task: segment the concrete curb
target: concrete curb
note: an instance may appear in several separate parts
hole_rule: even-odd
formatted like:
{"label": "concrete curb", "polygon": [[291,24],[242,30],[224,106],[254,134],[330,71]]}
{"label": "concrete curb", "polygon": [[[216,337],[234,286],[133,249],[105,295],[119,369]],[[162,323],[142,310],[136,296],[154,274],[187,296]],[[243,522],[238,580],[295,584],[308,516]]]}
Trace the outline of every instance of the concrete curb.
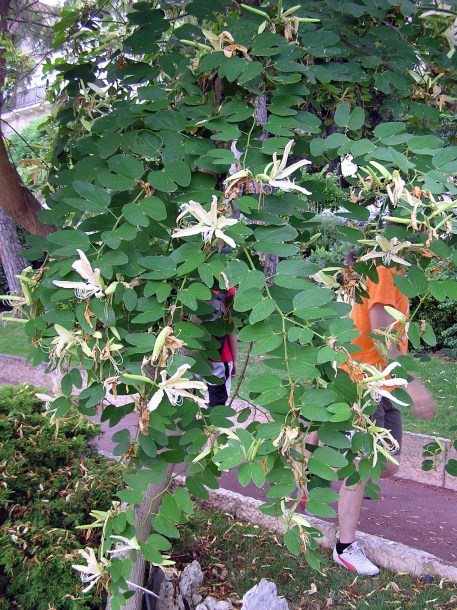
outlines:
{"label": "concrete curb", "polygon": [[[367,556],[379,566],[400,573],[405,572],[415,576],[429,575],[441,579],[457,583],[457,567],[447,563],[431,554],[396,542],[358,531],[358,539],[364,546]],[[218,490],[208,490],[210,499],[201,503],[207,507],[232,514],[237,518],[245,520],[275,533],[282,534],[283,528],[278,519],[264,515],[258,508],[263,502],[225,489]],[[324,536],[318,541],[324,548],[331,548],[335,545],[337,525],[308,515],[306,517],[312,526],[320,530]]]}

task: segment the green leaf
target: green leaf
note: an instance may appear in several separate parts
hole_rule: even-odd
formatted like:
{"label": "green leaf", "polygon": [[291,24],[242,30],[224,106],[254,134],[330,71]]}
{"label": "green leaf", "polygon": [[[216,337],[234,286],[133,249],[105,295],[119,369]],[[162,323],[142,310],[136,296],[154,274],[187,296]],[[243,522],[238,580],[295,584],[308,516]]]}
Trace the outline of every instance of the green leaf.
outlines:
{"label": "green leaf", "polygon": [[269,298],[264,298],[260,301],[253,307],[249,317],[249,323],[254,324],[264,320],[270,316],[276,308],[276,303],[273,299]]}
{"label": "green leaf", "polygon": [[350,130],[358,130],[364,125],[365,121],[365,114],[364,110],[360,107],[355,107],[352,111],[349,117],[347,125]]}
{"label": "green leaf", "polygon": [[134,226],[138,226],[145,227],[149,226],[149,220],[147,216],[141,209],[137,204],[131,203],[127,203],[122,208],[122,213],[127,221]]}
{"label": "green leaf", "polygon": [[175,161],[172,163],[166,165],[165,170],[168,177],[180,186],[186,187],[190,184],[192,175],[188,164],[182,161]]}
{"label": "green leaf", "polygon": [[194,510],[193,503],[188,492],[185,488],[181,487],[177,487],[173,493],[175,499],[182,512],[189,515],[192,514]]}
{"label": "green leaf", "polygon": [[161,169],[163,170],[149,172],[148,176],[148,180],[149,184],[159,191],[164,192],[170,193],[176,191],[178,187],[171,177],[166,173],[165,169]]}
{"label": "green leaf", "polygon": [[50,243],[61,247],[58,250],[58,254],[63,255],[69,255],[73,254],[76,255],[76,250],[79,249],[85,252],[89,251],[90,243],[88,235],[80,230],[70,229],[65,229],[51,233],[47,238]]}
{"label": "green leaf", "polygon": [[152,528],[160,534],[169,538],[179,538],[180,536],[179,531],[174,524],[163,516],[164,515],[159,514],[152,518],[151,522]]}
{"label": "green leaf", "polygon": [[197,299],[202,300],[211,300],[212,296],[212,292],[207,286],[202,283],[195,282],[188,287],[188,291]]}
{"label": "green leaf", "polygon": [[164,495],[160,507],[159,511],[159,515],[164,516],[168,519],[174,522],[179,522],[182,517],[182,512],[175,499],[170,493]]}
{"label": "green leaf", "polygon": [[153,271],[147,273],[148,279],[159,280],[167,279],[173,277],[176,273],[176,263],[168,257],[164,256],[148,256],[140,259],[139,262],[142,266]]}
{"label": "green leaf", "polygon": [[79,400],[84,402],[85,408],[89,408],[98,405],[105,397],[106,391],[103,384],[94,384],[83,390],[79,395]]}
{"label": "green leaf", "polygon": [[246,389],[250,392],[260,392],[276,388],[282,385],[282,381],[280,377],[273,374],[269,374],[265,375],[262,375],[252,379],[247,383]]}
{"label": "green leaf", "polygon": [[141,545],[141,554],[146,560],[155,564],[162,564],[162,556],[160,552],[156,547],[153,542],[149,540],[142,544]]}
{"label": "green leaf", "polygon": [[264,339],[256,341],[251,351],[251,356],[255,356],[265,354],[270,352],[280,346],[283,341],[282,335],[274,333]]}
{"label": "green leaf", "polygon": [[247,63],[246,60],[243,60],[235,55],[223,64],[223,71],[226,77],[229,82],[234,82],[240,75],[243,71]]}
{"label": "green leaf", "polygon": [[336,513],[334,509],[328,506],[328,504],[336,502],[339,497],[338,493],[328,488],[323,488],[317,487],[309,490],[306,506],[307,511],[317,516],[329,518],[336,516]]}
{"label": "green leaf", "polygon": [[344,128],[348,126],[349,117],[350,113],[350,102],[342,102],[337,108],[334,115],[334,120],[337,125]]}
{"label": "green leaf", "polygon": [[221,470],[229,470],[239,465],[243,460],[243,456],[240,449],[233,447],[229,446],[224,448],[219,451],[214,455],[213,460],[216,464],[220,464]]}
{"label": "green leaf", "polygon": [[309,287],[308,289],[297,294],[293,300],[294,310],[301,310],[319,307],[328,303],[333,299],[333,292],[329,289],[318,287],[310,283]]}
{"label": "green leaf", "polygon": [[445,293],[448,298],[453,300],[457,300],[457,281],[452,279],[447,279],[449,280],[444,280],[440,283]]}
{"label": "green leaf", "polygon": [[128,504],[136,505],[141,503],[143,499],[143,492],[139,490],[128,489],[124,489],[117,492],[117,496],[119,497],[122,502],[126,502]]}
{"label": "green leaf", "polygon": [[445,469],[448,474],[452,476],[457,477],[457,460],[455,459],[449,459],[447,463],[445,465]]}
{"label": "green leaf", "polygon": [[338,479],[338,475],[330,466],[323,462],[311,456],[308,465],[310,472],[325,480],[334,481]]}
{"label": "green leaf", "polygon": [[257,77],[262,71],[264,67],[262,63],[257,61],[254,61],[247,64],[244,68],[238,79],[238,84],[242,85]]}
{"label": "green leaf", "polygon": [[285,533],[283,537],[284,543],[289,551],[295,556],[299,556],[301,552],[301,540],[298,526],[294,526],[294,527],[290,529]]}
{"label": "green leaf", "polygon": [[117,174],[133,179],[137,179],[141,178],[144,172],[144,167],[141,161],[131,156],[123,155],[115,155],[108,160],[108,165],[111,171]]}
{"label": "green leaf", "polygon": [[394,277],[394,282],[395,284],[403,294],[409,298],[413,298],[427,291],[428,282],[424,272],[418,266],[411,266],[407,277],[396,274]]}
{"label": "green leaf", "polygon": [[99,212],[104,212],[109,205],[111,200],[110,196],[106,191],[99,187],[90,183],[82,181],[73,181],[73,187],[79,195],[92,205],[90,211]]}
{"label": "green leaf", "polygon": [[105,187],[113,191],[124,191],[133,189],[135,185],[135,180],[131,178],[122,175],[118,175],[107,171],[102,171],[97,174],[97,181]]}
{"label": "green leaf", "polygon": [[241,486],[245,487],[250,483],[251,479],[251,465],[248,461],[248,463],[244,463],[240,465],[237,472],[238,480]]}

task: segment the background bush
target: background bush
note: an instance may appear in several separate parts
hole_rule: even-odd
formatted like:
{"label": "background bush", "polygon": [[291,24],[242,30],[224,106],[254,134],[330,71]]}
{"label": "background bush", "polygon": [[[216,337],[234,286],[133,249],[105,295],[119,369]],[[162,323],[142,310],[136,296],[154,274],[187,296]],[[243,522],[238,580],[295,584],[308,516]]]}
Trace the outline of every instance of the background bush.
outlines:
{"label": "background bush", "polygon": [[[457,350],[457,301],[449,299],[439,303],[432,297],[428,294],[421,304],[419,296],[411,301],[411,311],[413,312],[418,307],[415,318],[421,320],[426,320],[432,327],[436,335],[437,341],[436,349],[447,348],[453,350]],[[434,277],[439,280],[452,279],[457,279],[457,269],[443,268]]]}
{"label": "background bush", "polygon": [[84,586],[70,565],[81,562],[76,549],[98,545],[98,531],[75,530],[77,525],[91,522],[90,511],[94,509],[107,510],[119,485],[121,466],[97,454],[89,442],[97,434],[90,423],[76,415],[61,422],[57,436],[55,427],[44,417],[42,404],[35,396],[35,389],[28,386],[0,386],[0,462],[2,469],[0,480],[0,609],[47,610],[52,607],[61,610],[92,610],[104,608],[105,600],[96,596],[95,588],[88,594],[80,594]]}

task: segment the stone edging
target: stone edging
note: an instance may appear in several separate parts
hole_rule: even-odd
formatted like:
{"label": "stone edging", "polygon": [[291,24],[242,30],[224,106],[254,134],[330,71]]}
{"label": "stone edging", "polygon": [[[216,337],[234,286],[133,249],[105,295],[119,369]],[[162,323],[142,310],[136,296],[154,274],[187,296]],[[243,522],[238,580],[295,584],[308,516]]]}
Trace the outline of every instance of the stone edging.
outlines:
{"label": "stone edging", "polygon": [[423,448],[426,444],[434,441],[436,437],[408,432],[403,432],[402,446],[400,464],[400,468],[395,476],[399,478],[405,479],[423,484],[431,485],[454,491],[457,491],[457,477],[450,475],[445,471],[444,466],[450,458],[457,459],[457,451],[453,448],[452,443],[449,439],[439,438],[443,446],[443,452],[439,458],[435,468],[429,471],[425,471],[421,468]]}
{"label": "stone edging", "polygon": [[[441,579],[457,583],[457,567],[447,563],[431,554],[402,544],[369,534],[358,532],[358,538],[362,543],[368,557],[381,567],[389,569],[395,572],[404,572],[417,576],[429,575]],[[278,519],[264,515],[258,508],[263,502],[225,489],[213,490],[208,489],[210,499],[201,503],[207,507],[232,514],[237,518],[245,520],[275,533],[282,534],[283,529]],[[337,525],[307,515],[306,517],[312,526],[320,530],[324,536],[318,541],[326,548],[331,548],[335,545]]]}

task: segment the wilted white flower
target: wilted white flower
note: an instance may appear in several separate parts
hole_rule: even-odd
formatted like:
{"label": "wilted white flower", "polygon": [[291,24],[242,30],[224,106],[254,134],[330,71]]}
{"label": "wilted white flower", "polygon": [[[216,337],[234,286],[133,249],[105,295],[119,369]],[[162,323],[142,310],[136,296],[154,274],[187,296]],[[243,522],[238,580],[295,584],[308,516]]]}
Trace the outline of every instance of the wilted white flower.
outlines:
{"label": "wilted white flower", "polygon": [[81,335],[81,331],[70,331],[55,323],[54,327],[58,335],[52,339],[51,343],[54,347],[50,350],[50,359],[58,364],[60,363],[65,356],[66,352],[76,345],[80,345],[83,351],[88,357],[92,357],[92,352],[87,344],[83,339]]}
{"label": "wilted white flower", "polygon": [[190,200],[184,207],[183,211],[177,218],[177,224],[186,214],[191,214],[199,223],[183,229],[174,229],[172,236],[174,238],[200,234],[202,235],[204,242],[210,245],[216,237],[226,242],[230,247],[235,248],[236,244],[233,239],[225,235],[223,231],[227,227],[235,225],[239,222],[237,219],[227,218],[222,215],[218,215],[218,200],[216,196],[212,196],[212,200],[210,213],[206,212],[200,203]]}
{"label": "wilted white flower", "polygon": [[393,188],[387,183],[386,187],[389,198],[393,205],[396,205],[400,199],[403,193],[406,184],[405,182],[398,173],[399,172],[394,172],[393,177]]}
{"label": "wilted white flower", "polygon": [[72,267],[86,282],[64,281],[52,281],[57,286],[63,288],[69,288],[74,289],[77,297],[81,299],[86,299],[94,296],[97,298],[103,297],[104,291],[99,268],[92,269],[91,265],[84,252],[78,249],[80,260],[76,260],[72,265]]}
{"label": "wilted white flower", "polygon": [[117,540],[125,544],[122,546],[118,546],[114,549],[106,551],[106,553],[116,555],[114,554],[119,554],[127,552],[133,550],[140,550],[140,546],[136,537],[134,536],[130,539],[125,537],[116,535],[113,535],[109,538],[112,540]]}
{"label": "wilted white flower", "polygon": [[407,404],[394,397],[386,388],[393,387],[406,386],[408,383],[404,378],[393,378],[387,379],[393,369],[401,365],[397,362],[391,362],[382,372],[372,365],[362,364],[365,374],[369,374],[362,379],[362,384],[366,389],[366,393],[370,394],[372,399],[378,402],[384,397],[402,406],[407,406]]}
{"label": "wilted white flower", "polygon": [[92,589],[92,588],[105,573],[105,569],[108,563],[104,558],[99,562],[96,557],[95,552],[93,548],[88,548],[85,550],[79,549],[78,552],[86,561],[88,565],[72,565],[73,569],[77,570],[80,574],[81,582],[90,584],[81,592],[86,593]]}
{"label": "wilted white flower", "polygon": [[[388,265],[393,261],[403,265],[410,266],[410,263],[397,255],[400,250],[411,245],[410,241],[401,242],[395,237],[389,240],[377,234],[375,241],[365,242],[363,243],[371,243],[376,245],[374,250],[366,254],[358,259],[361,261],[377,258],[381,258],[384,264]],[[375,249],[379,246],[381,250]]]}
{"label": "wilted white flower", "polygon": [[341,158],[341,172],[343,177],[356,177],[358,169],[358,165],[352,162],[354,158],[352,154],[348,154]]}
{"label": "wilted white flower", "polygon": [[148,411],[154,411],[158,407],[164,396],[166,394],[171,404],[177,405],[182,403],[183,398],[188,398],[203,407],[207,401],[190,392],[189,390],[197,390],[205,392],[207,389],[206,383],[199,381],[194,381],[184,377],[183,376],[186,371],[192,367],[188,364],[183,364],[177,370],[175,374],[170,377],[167,376],[167,371],[163,369],[160,373],[162,380],[158,385],[159,389],[152,397],[148,404]]}

